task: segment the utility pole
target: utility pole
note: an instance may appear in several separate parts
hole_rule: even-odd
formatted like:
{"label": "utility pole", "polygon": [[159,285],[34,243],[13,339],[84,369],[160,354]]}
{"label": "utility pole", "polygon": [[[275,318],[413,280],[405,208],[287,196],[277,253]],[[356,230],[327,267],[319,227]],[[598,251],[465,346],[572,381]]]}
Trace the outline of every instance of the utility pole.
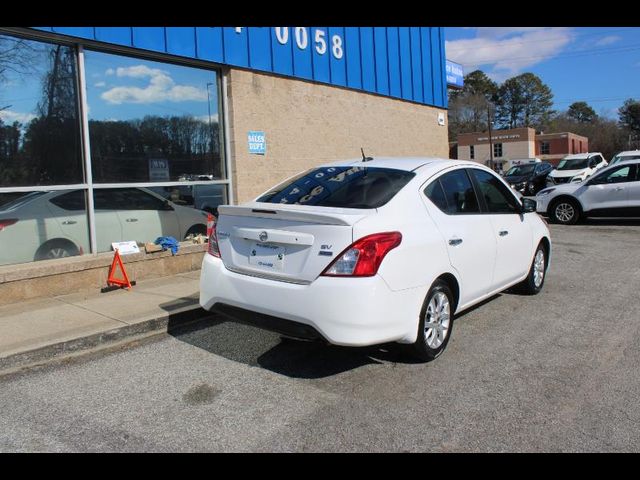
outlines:
{"label": "utility pole", "polygon": [[494,159],[493,156],[492,133],[492,121],[491,110],[491,106],[488,102],[487,106],[488,122],[489,141],[490,161],[490,167],[495,171]]}

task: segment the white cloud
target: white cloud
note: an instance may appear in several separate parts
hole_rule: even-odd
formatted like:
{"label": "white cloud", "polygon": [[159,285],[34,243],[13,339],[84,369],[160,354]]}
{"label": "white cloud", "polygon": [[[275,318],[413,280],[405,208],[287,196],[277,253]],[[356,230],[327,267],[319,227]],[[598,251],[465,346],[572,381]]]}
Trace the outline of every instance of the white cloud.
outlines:
{"label": "white cloud", "polygon": [[115,74],[115,70],[112,68],[110,68],[105,71],[106,76],[107,75],[113,75]]}
{"label": "white cloud", "polygon": [[[202,116],[196,116],[195,119],[201,122],[206,123],[210,120],[208,115],[204,115]],[[217,123],[219,122],[219,118],[217,113],[211,115],[211,122],[213,123]]]}
{"label": "white cloud", "polygon": [[106,82],[102,81],[96,83],[95,82],[94,87],[101,88],[106,86]]}
{"label": "white cloud", "polygon": [[166,101],[176,102],[189,101],[207,101],[207,90],[186,85],[177,85],[167,72],[159,69],[152,69],[144,65],[138,65],[125,68],[120,66],[115,72],[118,77],[143,78],[150,78],[148,85],[143,88],[131,86],[123,86],[115,87],[101,94],[101,98],[112,104],[133,103],[152,103]]}
{"label": "white cloud", "polygon": [[463,39],[446,42],[447,59],[463,64],[465,72],[470,72],[481,67],[493,79],[500,82],[511,76],[517,75],[534,65],[558,55],[573,38],[573,29],[563,27],[553,28],[539,27],[486,27],[477,29],[475,39]]}
{"label": "white cloud", "polygon": [[21,122],[19,123],[25,124],[34,119],[38,117],[34,114],[26,113],[16,112],[9,110],[2,110],[0,113],[0,119],[7,124],[11,124],[16,121]]}
{"label": "white cloud", "polygon": [[610,45],[616,43],[622,39],[622,37],[615,35],[611,35],[603,38],[599,40],[594,44],[597,46],[605,46]]}

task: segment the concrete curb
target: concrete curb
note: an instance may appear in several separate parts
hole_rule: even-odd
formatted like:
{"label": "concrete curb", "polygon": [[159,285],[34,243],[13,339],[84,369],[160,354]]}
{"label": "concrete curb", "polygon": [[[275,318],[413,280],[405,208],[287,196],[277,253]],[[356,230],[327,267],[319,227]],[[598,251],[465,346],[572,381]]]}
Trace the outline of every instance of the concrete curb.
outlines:
{"label": "concrete curb", "polygon": [[175,329],[215,316],[198,305],[194,305],[134,324],[108,330],[87,336],[64,341],[14,354],[0,358],[0,376],[12,373],[16,371],[73,356],[108,348],[127,340],[131,341],[164,333],[170,333]]}

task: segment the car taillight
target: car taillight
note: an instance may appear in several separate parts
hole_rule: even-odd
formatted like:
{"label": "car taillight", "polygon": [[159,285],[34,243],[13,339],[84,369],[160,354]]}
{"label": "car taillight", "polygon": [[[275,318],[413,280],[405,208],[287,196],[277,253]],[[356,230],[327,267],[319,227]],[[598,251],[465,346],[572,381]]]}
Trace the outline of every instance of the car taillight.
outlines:
{"label": "car taillight", "polygon": [[334,260],[321,275],[329,276],[369,277],[376,274],[386,254],[401,243],[402,237],[401,232],[386,232],[369,235],[358,240],[341,253],[341,255]]}
{"label": "car taillight", "polygon": [[221,258],[219,248],[216,231],[217,223],[215,219],[213,219],[213,225],[211,229],[211,232],[208,239],[208,248],[207,252],[214,257]]}
{"label": "car taillight", "polygon": [[1,231],[6,227],[14,224],[17,223],[18,219],[0,219],[0,231]]}

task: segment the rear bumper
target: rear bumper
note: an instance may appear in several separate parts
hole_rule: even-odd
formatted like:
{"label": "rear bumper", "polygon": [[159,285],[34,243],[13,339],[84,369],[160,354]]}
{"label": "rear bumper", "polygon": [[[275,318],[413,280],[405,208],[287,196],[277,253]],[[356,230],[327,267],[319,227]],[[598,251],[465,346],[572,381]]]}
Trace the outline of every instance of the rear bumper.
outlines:
{"label": "rear bumper", "polygon": [[419,314],[428,286],[398,291],[392,291],[380,276],[361,278],[320,277],[308,285],[299,285],[240,274],[227,270],[219,259],[205,253],[202,265],[200,284],[200,306],[209,311],[220,311],[240,321],[301,338],[314,338],[314,331],[333,344],[349,346],[362,346],[394,341],[412,343],[416,339]]}

